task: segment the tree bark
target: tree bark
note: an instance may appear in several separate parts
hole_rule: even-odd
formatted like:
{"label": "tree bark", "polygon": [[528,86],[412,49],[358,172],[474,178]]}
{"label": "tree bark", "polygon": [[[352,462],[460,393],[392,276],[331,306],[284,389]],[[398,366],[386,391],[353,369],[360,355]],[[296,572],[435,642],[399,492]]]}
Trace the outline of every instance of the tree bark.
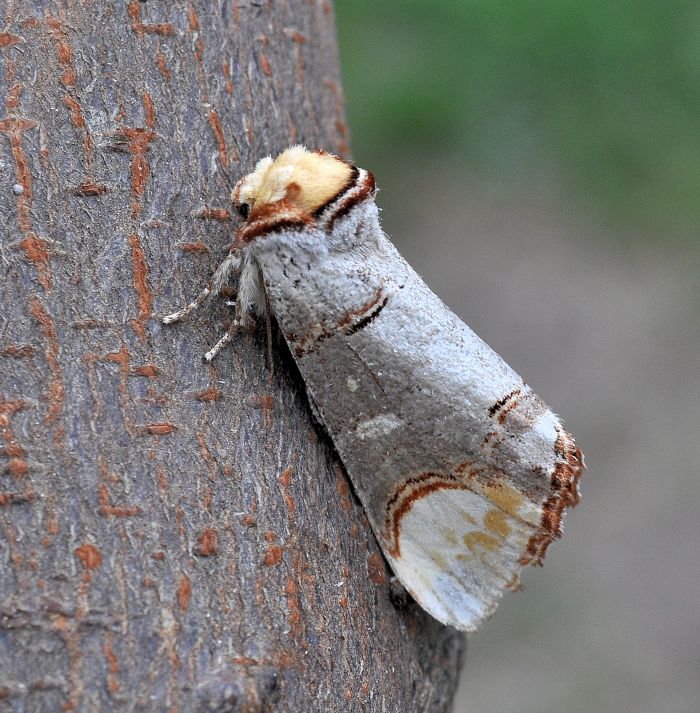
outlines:
{"label": "tree bark", "polygon": [[200,357],[221,336],[231,312],[220,299],[196,319],[163,328],[158,317],[192,298],[224,255],[236,224],[227,200],[234,182],[262,156],[297,142],[347,154],[332,10],[327,2],[73,1],[62,3],[6,3],[0,37],[1,294],[0,335],[0,711],[445,711],[451,703],[464,645],[464,638],[434,621],[413,604],[399,610],[389,601],[389,572],[330,441],[313,423],[299,376],[281,338],[273,328],[273,364],[268,363],[265,327],[238,338],[209,366]]}

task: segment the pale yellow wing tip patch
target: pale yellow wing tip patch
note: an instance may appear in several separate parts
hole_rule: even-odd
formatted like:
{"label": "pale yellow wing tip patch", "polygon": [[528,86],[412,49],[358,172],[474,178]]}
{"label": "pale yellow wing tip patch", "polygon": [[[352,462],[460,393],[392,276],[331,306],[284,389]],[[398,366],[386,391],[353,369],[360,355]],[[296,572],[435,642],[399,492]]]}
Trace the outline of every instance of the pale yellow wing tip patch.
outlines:
{"label": "pale yellow wing tip patch", "polygon": [[458,489],[452,480],[416,479],[410,492],[404,488],[403,497],[394,502],[398,538],[397,547],[388,555],[396,575],[420,605],[440,622],[464,631],[475,632],[494,612],[504,592],[518,587],[521,566],[519,559],[535,528],[519,516],[517,507],[508,512],[496,506],[495,502],[463,486]]}

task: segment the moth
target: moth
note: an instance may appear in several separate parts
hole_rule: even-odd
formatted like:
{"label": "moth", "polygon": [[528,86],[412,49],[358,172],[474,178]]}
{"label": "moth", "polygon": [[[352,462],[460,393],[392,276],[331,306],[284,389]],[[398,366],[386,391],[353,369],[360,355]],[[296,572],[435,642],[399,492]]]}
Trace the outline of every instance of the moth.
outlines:
{"label": "moth", "polygon": [[505,589],[518,589],[522,567],[541,564],[549,544],[560,536],[565,509],[578,503],[582,455],[560,420],[505,362],[448,309],[401,256],[380,228],[373,174],[331,154],[294,145],[275,158],[264,158],[236,185],[231,197],[242,219],[230,252],[194,301],[162,320],[167,324],[180,320],[226,286],[234,275],[238,280],[235,318],[227,332],[204,357],[211,361],[240,328],[270,311],[278,323],[303,378],[313,410],[329,434],[359,496],[380,546],[394,573],[416,601],[435,618],[460,630],[475,631],[494,611]]}

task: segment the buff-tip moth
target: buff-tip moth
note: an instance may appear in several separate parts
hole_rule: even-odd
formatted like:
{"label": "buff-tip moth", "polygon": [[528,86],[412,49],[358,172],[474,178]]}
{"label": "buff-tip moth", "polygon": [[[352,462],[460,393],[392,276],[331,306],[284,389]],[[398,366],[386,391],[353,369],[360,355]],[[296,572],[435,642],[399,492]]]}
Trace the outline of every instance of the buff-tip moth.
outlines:
{"label": "buff-tip moth", "polygon": [[392,570],[416,601],[439,621],[472,632],[493,613],[504,590],[517,588],[522,567],[541,563],[548,545],[559,536],[565,509],[579,501],[578,482],[583,466],[582,455],[558,417],[534,394],[521,378],[434,295],[382,232],[374,199],[376,190],[372,174],[330,154],[294,146],[273,159],[264,157],[236,186],[231,197],[242,218],[232,249],[194,302],[162,319],[167,324],[180,320],[237,277],[237,300],[231,328],[204,357],[211,361],[241,326],[271,310],[303,376],[310,402],[335,445]]}

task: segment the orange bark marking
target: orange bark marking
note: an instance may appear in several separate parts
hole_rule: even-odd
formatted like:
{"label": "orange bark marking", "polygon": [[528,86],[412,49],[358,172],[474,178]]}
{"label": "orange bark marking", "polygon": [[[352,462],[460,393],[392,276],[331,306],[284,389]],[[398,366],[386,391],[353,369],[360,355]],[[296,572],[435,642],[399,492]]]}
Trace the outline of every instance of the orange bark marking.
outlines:
{"label": "orange bark marking", "polygon": [[60,529],[57,514],[52,511],[48,513],[46,524],[46,531],[48,535],[55,535],[59,533]]}
{"label": "orange bark marking", "polygon": [[266,566],[274,566],[278,565],[281,561],[282,555],[282,548],[277,545],[270,545],[267,549],[263,561]]}
{"label": "orange bark marking", "polygon": [[19,182],[21,183],[25,191],[31,191],[31,176],[21,144],[21,136],[22,132],[30,129],[38,128],[38,124],[36,121],[17,117],[7,117],[0,120],[0,132],[6,133],[10,138],[13,156],[17,164]]}
{"label": "orange bark marking", "polygon": [[16,44],[20,42],[21,38],[17,36],[10,33],[4,32],[0,32],[0,48],[2,48]]}
{"label": "orange bark marking", "polygon": [[[190,5],[188,13],[188,19],[189,29],[194,33],[200,33],[200,22],[193,5]],[[200,34],[195,41],[195,50],[194,52],[196,60],[201,64],[204,50],[204,41]]]}
{"label": "orange bark marking", "polygon": [[146,116],[146,125],[150,128],[154,128],[155,124],[155,108],[153,103],[152,98],[148,92],[145,92],[143,98],[144,107]]}
{"label": "orange bark marking", "polygon": [[6,100],[6,104],[7,108],[13,109],[17,109],[19,106],[19,99],[22,88],[21,83],[15,83],[9,88]]}
{"label": "orange bark marking", "polygon": [[278,478],[279,482],[285,487],[288,487],[290,484],[293,472],[291,466],[286,468]]}
{"label": "orange bark marking", "polygon": [[59,60],[63,65],[72,63],[72,48],[68,41],[59,41],[57,45],[57,53]]}
{"label": "orange bark marking", "polygon": [[8,465],[8,469],[11,475],[16,479],[22,478],[28,473],[29,467],[25,457],[25,451],[15,438],[8,415],[21,408],[21,404],[14,408],[12,407],[18,402],[10,402],[0,401],[0,437],[6,444],[5,448],[0,449],[0,454],[9,458]]}
{"label": "orange bark marking", "polygon": [[215,387],[210,387],[210,388],[194,393],[194,398],[199,401],[208,402],[214,401],[218,400],[222,398],[222,394],[221,390]]}
{"label": "orange bark marking", "polygon": [[234,89],[233,84],[231,79],[230,62],[229,60],[224,60],[222,64],[222,68],[225,79],[225,90],[229,95],[233,94]]}
{"label": "orange bark marking", "polygon": [[142,32],[149,34],[153,34],[163,36],[170,36],[174,34],[175,30],[173,23],[160,23],[158,24],[142,24],[141,27]]}
{"label": "orange bark marking", "polygon": [[64,86],[69,87],[74,86],[76,82],[77,76],[76,69],[72,68],[64,70],[61,76],[61,81]]}
{"label": "orange bark marking", "polygon": [[47,291],[52,290],[52,274],[50,265],[49,254],[47,241],[38,237],[34,232],[28,231],[25,238],[20,244],[20,246],[34,266],[37,272],[37,277],[40,285]]}
{"label": "orange bark marking", "polygon": [[216,480],[217,467],[205,441],[203,434],[198,432],[196,435],[202,457],[208,467],[210,480]]}
{"label": "orange bark marking", "polygon": [[[106,484],[102,483],[99,487],[99,501],[101,506],[109,505],[110,501],[109,492]],[[100,465],[101,477],[106,477],[106,467],[101,460]]]}
{"label": "orange bark marking", "polygon": [[190,27],[190,31],[198,33],[197,39],[195,40],[194,47],[194,58],[201,64],[204,53],[204,41],[199,33],[201,27],[197,13],[192,4],[187,14],[188,23]]}
{"label": "orange bark marking", "polygon": [[229,163],[228,154],[223,132],[219,118],[215,110],[212,110],[209,115],[209,121],[212,127],[218,146],[219,154],[221,162],[224,167],[228,167]]}
{"label": "orange bark marking", "polygon": [[184,612],[188,609],[192,592],[190,579],[183,573],[180,580],[177,591],[177,597],[180,610]]}
{"label": "orange bark marking", "polygon": [[204,43],[201,37],[198,37],[195,43],[195,57],[197,61],[201,63],[203,55],[204,49]]}
{"label": "orange bark marking", "polygon": [[167,489],[168,482],[167,477],[165,470],[159,463],[156,467],[157,483],[158,488],[162,496],[164,496]]}
{"label": "orange bark marking", "polygon": [[97,183],[91,179],[87,179],[78,186],[72,190],[74,195],[85,196],[96,196],[105,193],[107,190],[106,185]]}
{"label": "orange bark marking", "polygon": [[177,428],[174,424],[168,423],[155,423],[153,424],[146,424],[143,428],[143,433],[149,435],[166,435],[171,433],[177,430]]}
{"label": "orange bark marking", "polygon": [[139,367],[134,368],[130,373],[134,376],[140,376],[150,378],[154,378],[158,376],[159,372],[158,368],[153,364],[146,364]]}
{"label": "orange bark marking", "polygon": [[92,570],[100,567],[102,560],[101,553],[94,545],[87,543],[75,548],[75,553],[85,570]]}
{"label": "orange bark marking", "polygon": [[19,458],[15,457],[10,459],[8,465],[8,469],[11,475],[17,479],[22,477],[26,475],[29,471],[29,467],[27,461],[23,458]]}
{"label": "orange bark marking", "polygon": [[0,454],[9,458],[7,467],[11,475],[16,479],[24,477],[29,471],[29,467],[25,457],[26,454],[24,450],[15,438],[8,416],[4,413],[0,413],[0,436],[6,444],[5,448],[0,449]]}
{"label": "orange bark marking", "polygon": [[288,493],[284,493],[283,495],[288,512],[290,517],[294,518],[296,511],[296,504],[294,498]]}
{"label": "orange bark marking", "polygon": [[63,85],[68,91],[63,98],[64,105],[68,108],[72,125],[77,128],[82,129],[84,133],[83,140],[84,163],[88,172],[92,163],[93,141],[88,129],[83,109],[80,103],[80,97],[75,90],[77,78],[77,73],[73,63],[73,51],[66,27],[58,20],[49,16],[45,21],[51,35],[55,41],[58,60],[63,69],[60,80]]}
{"label": "orange bark marking", "polygon": [[287,27],[282,30],[286,37],[293,40],[299,44],[305,44],[307,41],[307,37],[303,34],[294,28]]}
{"label": "orange bark marking", "polygon": [[231,219],[231,212],[225,209],[216,209],[207,207],[193,214],[194,217],[213,220],[223,221],[227,221]]}
{"label": "orange bark marking", "polygon": [[18,82],[11,85],[10,84],[14,78],[15,74],[15,64],[9,60],[6,60],[7,70],[8,92],[5,100],[7,108],[17,109],[19,106],[19,100],[22,89],[22,85]]}
{"label": "orange bark marking", "polygon": [[25,358],[33,356],[37,351],[35,347],[27,344],[11,344],[0,351],[0,355],[13,358]]}
{"label": "orange bark marking", "polygon": [[92,138],[86,127],[85,134],[83,140],[83,148],[85,156],[86,165],[89,165],[92,157],[91,154],[93,147],[93,142]]}
{"label": "orange bark marking", "polygon": [[[60,63],[65,67],[61,77],[62,84],[67,87],[71,87],[75,85],[77,76],[76,71],[72,65],[73,57],[72,47],[66,38],[57,42],[57,53]],[[66,34],[62,31],[64,38]]]}
{"label": "orange bark marking", "polygon": [[146,156],[150,142],[156,138],[156,134],[152,129],[136,128],[124,128],[117,131],[117,135],[129,139],[129,149],[132,158],[131,171],[131,198],[132,218],[136,219],[140,214],[142,208],[141,201],[144,194],[146,184],[150,171]]}
{"label": "orange bark marking", "polygon": [[341,506],[347,513],[352,508],[352,504],[349,497],[349,491],[347,483],[344,474],[340,473],[337,480],[337,491],[341,498]]}
{"label": "orange bark marking", "polygon": [[31,174],[23,147],[22,140],[23,131],[36,128],[39,124],[35,121],[16,117],[7,117],[0,120],[0,132],[5,133],[10,141],[11,152],[15,162],[16,180],[23,187],[23,192],[16,196],[19,227],[26,235],[31,229],[31,215],[32,187]]}
{"label": "orange bark marking", "polygon": [[197,14],[192,4],[188,11],[188,21],[190,30],[197,33],[200,29],[200,22]]}
{"label": "orange bark marking", "polygon": [[48,408],[45,420],[47,424],[51,423],[63,409],[65,394],[60,366],[57,359],[59,348],[55,327],[51,318],[36,297],[32,296],[30,300],[29,311],[33,318],[39,323],[44,337],[48,344],[46,359],[52,376],[49,383],[47,396]]}
{"label": "orange bark marking", "polygon": [[380,586],[384,584],[386,579],[384,562],[380,556],[376,553],[372,553],[368,558],[367,564],[368,574],[370,579],[376,586]]}
{"label": "orange bark marking", "polygon": [[154,34],[164,36],[169,36],[173,34],[175,29],[172,23],[147,24],[141,23],[140,5],[139,0],[131,0],[127,9],[128,13],[131,18],[131,26],[133,31],[141,37],[145,34]]}
{"label": "orange bark marking", "polygon": [[182,243],[177,245],[178,249],[184,252],[191,253],[203,253],[208,252],[208,248],[201,240],[196,242]]}
{"label": "orange bark marking", "polygon": [[129,236],[129,241],[132,251],[132,260],[134,284],[138,296],[139,306],[139,314],[134,327],[138,335],[141,339],[145,339],[145,322],[150,316],[152,308],[153,296],[147,280],[148,274],[148,269],[143,250],[138,235],[132,232]]}
{"label": "orange bark marking", "polygon": [[118,517],[132,517],[142,514],[142,509],[137,506],[119,506],[105,505],[99,507],[98,511],[100,515]]}
{"label": "orange bark marking", "polygon": [[119,351],[107,353],[104,358],[107,362],[120,364],[120,369],[124,374],[128,370],[130,358],[128,350],[125,344],[122,343]]}
{"label": "orange bark marking", "polygon": [[293,579],[289,578],[285,587],[285,592],[287,599],[289,611],[289,621],[292,635],[298,635],[301,631],[301,614],[297,592],[297,586]]}
{"label": "orange bark marking", "polygon": [[196,552],[201,556],[213,556],[219,553],[219,536],[217,531],[211,528],[206,528],[199,535]]}
{"label": "orange bark marking", "polygon": [[265,53],[260,53],[260,60],[261,68],[264,74],[268,76],[272,76],[272,69],[269,61]]}
{"label": "orange bark marking", "polygon": [[107,683],[108,690],[112,694],[116,693],[118,689],[118,681],[117,674],[119,673],[120,669],[119,661],[112,647],[112,641],[113,635],[106,631],[105,636],[105,641],[103,646],[103,650],[107,663],[108,670]]}
{"label": "orange bark marking", "polygon": [[165,58],[161,50],[160,46],[160,42],[158,42],[157,49],[157,55],[156,64],[159,70],[163,76],[166,82],[170,82],[171,75],[166,63]]}

